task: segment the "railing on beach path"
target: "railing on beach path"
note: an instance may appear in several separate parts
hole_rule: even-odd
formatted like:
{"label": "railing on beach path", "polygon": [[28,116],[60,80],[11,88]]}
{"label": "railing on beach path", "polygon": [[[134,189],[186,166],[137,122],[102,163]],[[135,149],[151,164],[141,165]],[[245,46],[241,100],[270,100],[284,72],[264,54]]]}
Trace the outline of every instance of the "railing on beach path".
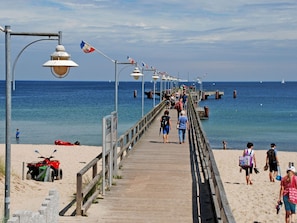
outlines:
{"label": "railing on beach path", "polygon": [[[102,184],[103,174],[101,170],[98,174],[97,172],[98,166],[101,165],[102,159],[102,152],[96,157],[81,170],[77,174],[77,181],[76,196],[64,209],[60,211],[59,215],[64,216],[66,212],[68,212],[75,203],[77,208],[70,214],[71,216],[80,215],[84,215],[94,200],[97,198],[101,191],[101,187],[97,186]],[[144,133],[150,126],[155,119],[162,111],[165,106],[165,101],[163,101],[154,108],[149,112],[139,121],[122,135],[121,135],[117,141],[118,148],[117,159],[117,165],[114,166],[120,167],[123,161],[127,156],[129,152],[133,147],[141,138]],[[87,183],[83,183],[83,178],[86,174],[92,168],[92,179],[85,185]],[[108,167],[109,165],[107,157],[106,159],[106,171],[105,175],[107,176],[109,171]]]}
{"label": "railing on beach path", "polygon": [[[194,222],[227,222],[231,223],[235,222],[226,197],[224,190],[210,145],[204,132],[202,127],[197,108],[197,99],[191,97],[192,92],[189,92],[187,113],[189,118],[191,128],[188,135],[189,139],[190,157],[192,180],[193,198],[193,218]],[[99,154],[77,174],[77,189],[76,198],[65,208],[59,213],[62,217],[70,207],[76,204],[76,208],[71,215],[85,215],[87,210],[100,193],[102,189],[102,183],[103,175],[102,171],[97,173],[98,162],[102,163],[102,154]],[[158,115],[162,112],[165,106],[165,100],[154,108],[124,134],[120,136],[117,142],[118,147],[117,160],[117,165],[111,165],[120,168],[123,162],[129,153],[130,149],[136,145],[146,131],[155,120]],[[88,170],[92,170],[92,178],[89,183],[85,185],[82,181]],[[106,162],[106,169],[105,176],[108,176],[108,168],[109,164]],[[214,221],[208,221],[205,219],[211,219]]]}
{"label": "railing on beach path", "polygon": [[[187,112],[191,128],[189,131],[189,140],[192,178],[193,180],[193,193],[196,193],[197,199],[197,215],[201,218],[215,218],[217,222],[235,223],[235,220],[232,214],[225,192],[214,157],[213,153],[207,138],[203,130],[195,102],[195,98],[192,98],[190,93]],[[211,214],[216,216],[206,216]],[[195,214],[194,209],[193,212]]]}

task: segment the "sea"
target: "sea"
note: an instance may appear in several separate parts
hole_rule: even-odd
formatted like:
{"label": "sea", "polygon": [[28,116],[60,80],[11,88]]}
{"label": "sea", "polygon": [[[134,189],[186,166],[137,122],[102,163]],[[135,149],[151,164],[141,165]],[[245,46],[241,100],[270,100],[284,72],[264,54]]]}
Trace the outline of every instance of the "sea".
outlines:
{"label": "sea", "polygon": [[[222,149],[222,141],[227,141],[227,149],[244,149],[248,141],[254,143],[254,148],[259,150],[268,149],[271,143],[275,143],[279,151],[297,151],[297,82],[204,82],[200,84],[196,82],[185,82],[176,84],[182,84],[207,91],[219,90],[225,93],[221,99],[215,99],[215,96],[211,96],[206,100],[200,101],[198,106],[202,107],[206,106],[209,110],[209,118],[201,121],[202,126],[213,149]],[[111,114],[115,109],[115,83],[111,81],[104,82],[94,81],[16,81],[16,88],[12,93],[12,143],[16,143],[15,136],[16,129],[20,129],[20,138],[18,143],[25,144],[53,144],[56,139],[71,142],[79,141],[82,145],[102,146],[102,118]],[[121,81],[118,85],[118,135],[122,134],[141,119],[142,107],[142,86],[141,81],[125,82]],[[5,81],[0,81],[0,144],[5,144]],[[144,113],[149,112],[153,107],[153,99],[148,99],[145,95],[144,100]],[[145,91],[153,91],[153,82],[145,82]],[[155,104],[160,103],[160,98],[156,95]],[[159,83],[156,83],[156,92],[160,89]],[[234,92],[237,93],[234,99]]]}

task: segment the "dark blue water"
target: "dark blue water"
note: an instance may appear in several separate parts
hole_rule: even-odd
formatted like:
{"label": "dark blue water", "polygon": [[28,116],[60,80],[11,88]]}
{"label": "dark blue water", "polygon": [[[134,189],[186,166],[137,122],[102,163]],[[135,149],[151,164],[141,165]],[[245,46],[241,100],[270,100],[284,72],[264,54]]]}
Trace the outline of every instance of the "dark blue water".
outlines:
{"label": "dark blue water", "polygon": [[[21,132],[20,143],[31,144],[53,144],[56,139],[73,142],[78,140],[85,145],[102,145],[102,118],[114,111],[114,82],[77,82],[55,81],[17,81],[16,89],[13,93],[12,101],[12,142],[14,143],[15,128],[19,128]],[[223,140],[227,141],[229,148],[243,149],[248,141],[254,142],[255,149],[267,149],[272,141],[276,143],[279,150],[288,151],[297,151],[297,82],[287,82],[283,85],[279,82],[219,82],[215,83],[209,82],[203,82],[203,90],[222,90],[226,94],[216,101],[213,96],[207,100],[200,102],[200,106],[208,106],[210,111],[210,119],[202,121],[203,127],[213,148],[221,148]],[[141,81],[135,82],[120,82],[118,87],[119,135],[134,125],[141,117]],[[5,143],[5,94],[4,81],[0,81],[0,143]],[[145,113],[152,109],[154,100],[145,98]],[[145,82],[145,91],[153,90],[153,83]],[[133,91],[137,89],[137,98],[133,97]],[[237,93],[237,98],[233,98],[234,89]],[[158,96],[155,103],[159,103]],[[195,83],[198,89],[200,84]],[[157,89],[161,89],[157,83]]]}
{"label": "dark blue water", "polygon": [[[72,82],[50,81],[18,81],[16,85],[16,89],[13,93],[12,100],[12,130],[19,128],[21,132],[20,143],[29,144],[52,144],[57,139],[73,142],[77,140],[86,145],[102,145],[102,118],[115,110],[115,102],[114,97],[115,87],[114,82]],[[135,124],[141,117],[141,81],[139,82],[120,82],[118,86],[118,92],[119,134],[121,134]],[[0,143],[5,143],[5,87],[3,80],[0,84]],[[148,112],[153,106],[153,100],[145,97],[144,113]],[[145,85],[145,91],[149,91],[153,89],[153,83],[147,82]],[[134,90],[137,90],[137,97],[134,99]],[[12,142],[14,142],[14,132],[11,132],[13,137]],[[156,97],[156,102],[159,103],[159,97]]]}
{"label": "dark blue water", "polygon": [[[208,120],[202,121],[204,129],[213,148],[222,148],[222,140],[228,141],[228,148],[238,148],[243,149],[248,141],[253,142],[255,149],[267,149],[272,142],[276,143],[279,150],[290,151],[297,151],[297,82],[286,82],[284,85],[279,82],[221,82],[219,83],[203,83],[203,89],[208,90],[217,90],[224,91],[225,95],[220,100],[215,100],[214,96],[200,103],[200,106],[208,106],[210,111],[210,116]],[[233,99],[233,92],[235,89],[237,93],[237,97]]]}

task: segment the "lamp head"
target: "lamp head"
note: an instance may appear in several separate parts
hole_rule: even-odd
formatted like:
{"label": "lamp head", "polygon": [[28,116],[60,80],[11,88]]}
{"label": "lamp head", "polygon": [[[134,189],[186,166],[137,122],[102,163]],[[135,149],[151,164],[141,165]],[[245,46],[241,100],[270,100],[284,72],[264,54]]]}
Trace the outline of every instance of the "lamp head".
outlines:
{"label": "lamp head", "polygon": [[130,75],[131,76],[136,80],[140,79],[138,78],[144,75],[140,72],[140,71],[138,67],[135,67],[133,71]]}
{"label": "lamp head", "polygon": [[156,76],[156,72],[152,77],[155,82],[158,78],[159,80],[159,76],[157,74]]}
{"label": "lamp head", "polygon": [[50,60],[43,64],[44,67],[51,67],[51,71],[54,76],[58,78],[62,78],[66,76],[69,73],[70,67],[77,67],[78,65],[70,59],[70,55],[65,51],[65,47],[62,45],[57,45],[56,50],[51,56],[51,60]]}

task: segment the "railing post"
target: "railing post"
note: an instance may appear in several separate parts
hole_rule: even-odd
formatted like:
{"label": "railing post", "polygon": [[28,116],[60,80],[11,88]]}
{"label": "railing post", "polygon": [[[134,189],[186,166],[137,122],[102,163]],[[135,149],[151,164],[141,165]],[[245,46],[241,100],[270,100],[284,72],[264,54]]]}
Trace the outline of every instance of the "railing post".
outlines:
{"label": "railing post", "polygon": [[79,173],[77,173],[77,182],[76,199],[76,215],[79,215],[80,216],[82,212],[82,185],[82,175]]}

